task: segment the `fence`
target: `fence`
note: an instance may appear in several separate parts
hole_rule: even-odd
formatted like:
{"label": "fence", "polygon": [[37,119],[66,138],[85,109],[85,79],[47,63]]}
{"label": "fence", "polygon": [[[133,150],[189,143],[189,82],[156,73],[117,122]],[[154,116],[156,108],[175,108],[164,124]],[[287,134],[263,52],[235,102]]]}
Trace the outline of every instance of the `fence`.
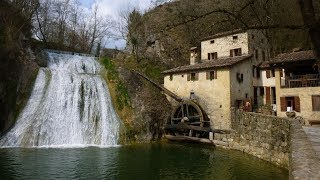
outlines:
{"label": "fence", "polygon": [[291,88],[308,87],[316,87],[320,86],[320,75],[318,74],[308,74],[304,75],[295,75],[290,77],[286,77],[285,84],[286,85],[282,87],[284,88]]}

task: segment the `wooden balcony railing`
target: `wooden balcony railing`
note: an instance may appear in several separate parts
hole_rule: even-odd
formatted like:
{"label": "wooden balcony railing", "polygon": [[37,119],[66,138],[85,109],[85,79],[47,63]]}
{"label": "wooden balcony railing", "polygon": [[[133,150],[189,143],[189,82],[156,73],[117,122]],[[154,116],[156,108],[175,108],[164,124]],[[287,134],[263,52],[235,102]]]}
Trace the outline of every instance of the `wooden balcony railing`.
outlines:
{"label": "wooden balcony railing", "polygon": [[320,74],[307,74],[305,75],[295,75],[290,77],[286,77],[285,82],[285,86],[282,87],[284,88],[292,88],[309,87],[316,87],[320,86]]}

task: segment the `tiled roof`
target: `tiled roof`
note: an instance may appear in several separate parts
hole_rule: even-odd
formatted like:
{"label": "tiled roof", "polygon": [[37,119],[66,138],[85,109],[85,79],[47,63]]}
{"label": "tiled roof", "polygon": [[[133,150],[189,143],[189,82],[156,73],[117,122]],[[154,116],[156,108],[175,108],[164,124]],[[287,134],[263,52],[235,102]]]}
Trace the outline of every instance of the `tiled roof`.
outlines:
{"label": "tiled roof", "polygon": [[309,51],[303,51],[287,53],[280,54],[276,56],[276,57],[271,60],[269,64],[275,63],[274,64],[285,62],[292,62],[308,60],[314,60],[316,59],[316,55],[315,51],[311,50],[307,50]]}
{"label": "tiled roof", "polygon": [[226,67],[231,66],[236,64],[240,62],[248,59],[252,57],[252,55],[247,55],[243,56],[239,56],[231,57],[220,58],[216,60],[206,60],[205,62],[199,63],[192,65],[182,66],[162,72],[164,74],[174,73],[181,72],[186,72],[198,70],[208,69]]}
{"label": "tiled roof", "polygon": [[258,67],[263,68],[269,68],[270,66],[270,62],[268,61],[263,61],[265,62],[261,62],[258,66]]}
{"label": "tiled roof", "polygon": [[204,41],[217,38],[225,36],[227,36],[240,33],[246,32],[246,30],[240,29],[236,29],[234,30],[228,31],[215,34],[214,35],[203,38],[202,41]]}

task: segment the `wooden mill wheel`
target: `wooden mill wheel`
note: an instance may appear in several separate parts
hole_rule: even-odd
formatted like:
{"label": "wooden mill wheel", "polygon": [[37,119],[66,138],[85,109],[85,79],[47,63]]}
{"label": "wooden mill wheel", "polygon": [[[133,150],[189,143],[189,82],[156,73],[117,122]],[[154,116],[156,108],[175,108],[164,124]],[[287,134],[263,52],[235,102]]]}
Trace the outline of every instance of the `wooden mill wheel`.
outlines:
{"label": "wooden mill wheel", "polygon": [[177,124],[181,122],[186,123],[190,125],[205,127],[208,126],[206,114],[205,113],[199,105],[192,101],[185,101],[187,102],[180,103],[174,110],[171,116],[171,124]]}

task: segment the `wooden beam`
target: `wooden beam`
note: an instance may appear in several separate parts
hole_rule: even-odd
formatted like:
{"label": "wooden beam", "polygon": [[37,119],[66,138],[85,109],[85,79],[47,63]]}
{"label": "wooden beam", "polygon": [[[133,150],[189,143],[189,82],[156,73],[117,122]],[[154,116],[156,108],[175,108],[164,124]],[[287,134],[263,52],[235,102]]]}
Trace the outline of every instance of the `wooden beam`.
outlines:
{"label": "wooden beam", "polygon": [[194,130],[204,132],[211,132],[221,134],[229,134],[233,131],[229,130],[227,130],[213,129],[209,127],[204,127],[189,125],[185,123],[180,123],[178,124],[172,124],[166,125],[164,126],[164,130],[173,130],[171,131],[178,130]]}
{"label": "wooden beam", "polygon": [[164,128],[166,130],[193,130],[205,132],[211,132],[211,128],[209,127],[203,127],[190,125],[183,123],[178,123],[180,124],[175,124],[165,125]]}
{"label": "wooden beam", "polygon": [[190,141],[202,143],[212,144],[214,145],[213,141],[210,140],[205,138],[201,138],[186,136],[177,136],[169,135],[165,135],[165,138],[169,139],[167,140],[180,141]]}
{"label": "wooden beam", "polygon": [[154,81],[149,78],[143,74],[137,71],[133,70],[131,71],[133,72],[140,76],[152,84],[160,90],[164,92],[164,93],[168,95],[178,102],[182,102],[183,100],[183,99],[172,92],[163,86],[159,85]]}

